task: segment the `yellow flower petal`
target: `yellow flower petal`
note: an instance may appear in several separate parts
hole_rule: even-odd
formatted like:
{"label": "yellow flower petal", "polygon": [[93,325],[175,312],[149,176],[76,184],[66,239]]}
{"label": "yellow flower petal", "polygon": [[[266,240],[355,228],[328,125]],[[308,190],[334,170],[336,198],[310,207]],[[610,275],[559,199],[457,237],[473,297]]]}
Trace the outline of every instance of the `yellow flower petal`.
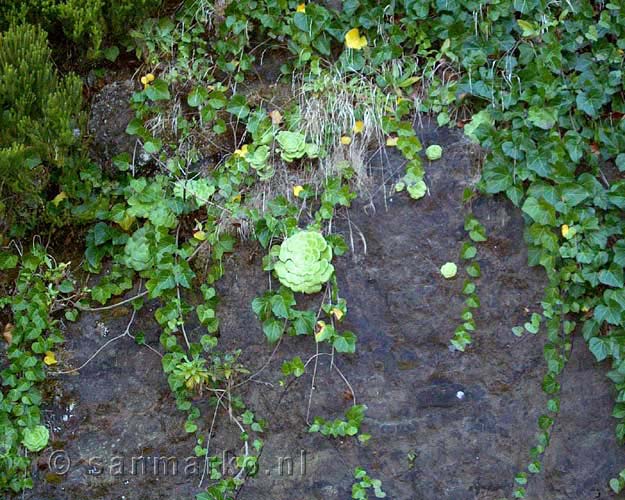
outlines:
{"label": "yellow flower petal", "polygon": [[204,231],[200,230],[195,232],[194,231],[193,237],[198,240],[201,241],[207,240],[206,239],[206,234]]}
{"label": "yellow flower petal", "polygon": [[147,78],[146,76],[142,76],[140,80],[143,85],[145,86],[149,83]]}
{"label": "yellow flower petal", "polygon": [[54,352],[48,350],[45,354],[43,362],[48,366],[57,364],[57,361]]}
{"label": "yellow flower petal", "polygon": [[303,186],[299,185],[297,185],[293,187],[293,193],[295,197],[299,197],[300,193],[304,190]]}
{"label": "yellow flower petal", "polygon": [[393,147],[397,145],[398,141],[398,137],[388,137],[386,141],[386,145],[390,147]]}
{"label": "yellow flower petal", "polygon": [[345,145],[349,145],[352,141],[352,140],[350,137],[346,136],[342,136],[340,139],[341,144]]}
{"label": "yellow flower petal", "polygon": [[563,224],[561,227],[561,232],[562,236],[566,238],[569,233],[570,229],[568,225],[567,224]]}
{"label": "yellow flower petal", "polygon": [[306,8],[305,3],[300,3],[297,7],[295,12],[304,13],[306,12]]}
{"label": "yellow flower petal", "polygon": [[150,73],[149,72],[146,76],[148,82],[152,82],[156,79],[155,78],[154,74]]}
{"label": "yellow flower petal", "polygon": [[366,37],[360,35],[358,28],[353,28],[346,33],[345,38],[345,43],[348,48],[355,50],[360,50],[367,46],[367,41]]}
{"label": "yellow flower petal", "polygon": [[353,132],[357,134],[362,133],[362,132],[364,129],[364,122],[361,120],[357,120],[354,125],[353,128]]}
{"label": "yellow flower petal", "polygon": [[67,194],[63,191],[56,195],[52,201],[52,203],[56,206],[58,206],[61,202],[62,201],[68,198]]}
{"label": "yellow flower petal", "polygon": [[248,151],[248,145],[244,145],[239,149],[235,150],[234,155],[239,157],[243,158],[247,155]]}
{"label": "yellow flower petal", "polygon": [[332,313],[339,322],[342,318],[343,318],[344,314],[342,310],[338,308],[334,307],[331,312],[333,312]]}
{"label": "yellow flower petal", "polygon": [[232,197],[231,201],[234,202],[240,202],[242,198],[242,197],[241,193],[238,194]]}

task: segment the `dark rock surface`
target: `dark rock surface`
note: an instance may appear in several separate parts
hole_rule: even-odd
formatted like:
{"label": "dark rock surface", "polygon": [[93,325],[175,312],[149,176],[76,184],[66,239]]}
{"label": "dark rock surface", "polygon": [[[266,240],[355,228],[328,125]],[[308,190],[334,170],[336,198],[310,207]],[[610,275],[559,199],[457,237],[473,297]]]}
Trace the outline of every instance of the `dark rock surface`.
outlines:
{"label": "dark rock surface", "polygon": [[[489,240],[478,247],[482,276],[477,282],[482,305],[476,312],[477,327],[473,346],[464,354],[447,349],[463,307],[462,287],[465,274],[458,255],[465,236],[463,225],[466,208],[460,203],[462,189],[478,176],[470,145],[458,133],[427,128],[420,132],[425,146],[436,142],[444,147],[443,159],[426,165],[429,193],[416,203],[403,194],[375,198],[375,214],[370,204],[358,203],[336,223],[354,251],[335,260],[339,283],[349,309],[344,327],[358,334],[357,354],[333,360],[355,390],[356,402],[369,406],[363,429],[373,436],[365,447],[354,439],[332,440],[307,432],[306,420],[311,379],[310,372],[283,389],[279,384],[281,362],[298,354],[304,361],[316,352],[313,338],[285,338],[266,368],[240,391],[249,407],[268,423],[258,476],[245,484],[237,498],[241,500],[349,499],[354,467],[364,466],[372,477],[381,479],[388,498],[396,500],[494,500],[510,495],[514,475],[525,466],[546,398],[541,389],[543,334],[517,339],[509,331],[538,309],[546,278],[540,270],[527,267],[521,213],[509,203],[499,198],[477,199],[472,210],[488,230]],[[185,499],[196,493],[200,474],[132,474],[128,464],[133,456],[176,456],[180,462],[193,454],[194,439],[183,432],[184,414],[176,410],[157,355],[125,338],[113,343],[76,376],[59,376],[58,397],[47,414],[54,428],[54,446],[65,451],[73,463],[65,476],[50,475],[47,461],[51,449],[40,460],[33,491],[24,498],[43,500],[123,499],[132,500]],[[625,465],[625,454],[614,438],[611,386],[578,337],[574,343],[572,359],[563,376],[562,408],[541,474],[531,478],[527,498],[545,500],[611,498],[606,482]],[[228,261],[228,272],[219,284],[222,349],[243,348],[243,361],[254,372],[264,366],[272,354],[249,304],[267,288],[267,278],[252,245],[242,245]],[[85,314],[67,333],[67,356],[76,367],[108,339],[123,332],[131,312],[121,307],[105,314]],[[327,357],[320,357],[311,405],[311,416],[340,417],[352,402],[346,396],[346,385]],[[215,429],[214,451],[235,445],[238,430],[221,414]],[[158,332],[149,306],[139,313],[132,331],[144,330],[148,344],[158,348]],[[401,160],[392,151],[385,162],[373,157],[372,164],[386,178],[401,170]],[[444,281],[438,269],[447,261],[459,262],[458,277]],[[109,468],[115,456],[125,458],[126,472]],[[278,469],[290,457],[295,465],[292,476]],[[212,415],[206,408],[203,418],[205,433]],[[100,474],[94,474],[92,457],[99,457]]]}
{"label": "dark rock surface", "polygon": [[94,158],[99,158],[105,168],[115,171],[111,164],[112,157],[125,152],[130,154],[132,158],[135,153],[139,158],[135,158],[136,162],[140,164],[145,163],[146,158],[140,158],[143,151],[143,147],[137,147],[135,152],[136,138],[125,133],[127,125],[134,117],[134,113],[129,104],[131,96],[136,89],[133,80],[124,80],[111,83],[105,86],[94,96],[91,106],[88,128],[93,140],[92,146]]}

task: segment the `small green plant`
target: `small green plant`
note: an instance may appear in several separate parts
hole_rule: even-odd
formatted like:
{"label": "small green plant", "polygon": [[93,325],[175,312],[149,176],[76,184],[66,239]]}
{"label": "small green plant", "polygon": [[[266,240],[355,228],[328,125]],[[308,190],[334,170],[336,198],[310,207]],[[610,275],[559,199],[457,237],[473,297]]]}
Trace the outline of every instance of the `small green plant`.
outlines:
{"label": "small green plant", "polygon": [[303,158],[305,156],[312,158],[318,156],[319,152],[318,146],[306,142],[306,138],[304,134],[298,132],[282,131],[276,135],[276,140],[279,146],[281,157],[287,162],[291,162],[295,160]]}
{"label": "small green plant", "polygon": [[367,407],[364,405],[354,405],[346,411],[344,419],[336,419],[332,421],[327,421],[320,417],[315,417],[309,429],[309,433],[320,433],[325,436],[329,436],[335,438],[342,437],[355,436],[359,433],[361,424],[364,418]]}
{"label": "small green plant", "polygon": [[32,452],[39,452],[47,446],[49,438],[49,432],[46,426],[41,425],[37,425],[33,427],[24,429],[22,443],[25,448]]}
{"label": "small green plant", "polygon": [[443,150],[441,146],[439,145],[431,145],[426,148],[426,149],[425,153],[428,160],[433,161],[440,159],[442,156]]}
{"label": "small green plant", "polygon": [[[46,365],[57,363],[53,352],[63,339],[56,320],[51,313],[54,308],[63,306],[74,291],[73,281],[69,275],[67,264],[57,264],[39,245],[19,256],[8,252],[0,252],[0,271],[19,267],[19,272],[12,293],[0,299],[0,310],[7,308],[12,322],[4,326],[4,339],[7,343],[6,358],[9,362],[0,373],[3,390],[0,395],[0,491],[18,492],[33,485],[30,477],[31,459],[26,451],[37,453],[47,446],[50,432],[42,423],[41,405],[43,400],[40,386],[46,379]],[[69,309],[65,317],[70,320],[74,318]]]}
{"label": "small green plant", "polygon": [[[460,256],[467,263],[465,267],[465,271],[470,278],[464,281],[462,291],[465,296],[465,306],[461,314],[461,323],[456,329],[450,343],[451,348],[463,352],[473,342],[472,335],[475,331],[476,327],[473,311],[479,308],[481,303],[477,291],[477,285],[475,281],[481,276],[481,269],[478,262],[475,261],[478,253],[475,243],[486,241],[486,231],[484,227],[471,212],[466,216],[465,221],[464,228],[469,237],[470,241],[465,241],[461,247]],[[467,190],[469,191],[464,193],[465,202],[473,197],[471,190]]]}
{"label": "small green plant", "polygon": [[274,265],[274,269],[280,282],[295,292],[315,293],[320,291],[322,285],[328,281],[334,272],[334,268],[331,263],[332,257],[332,250],[321,233],[310,230],[298,231],[288,238],[284,240],[276,251],[278,258]]}
{"label": "small green plant", "polygon": [[378,479],[372,479],[363,468],[357,467],[354,472],[354,477],[356,480],[352,486],[352,499],[361,500],[367,500],[369,497],[369,490],[373,490],[374,498],[386,498],[386,494],[382,489],[382,482]]}

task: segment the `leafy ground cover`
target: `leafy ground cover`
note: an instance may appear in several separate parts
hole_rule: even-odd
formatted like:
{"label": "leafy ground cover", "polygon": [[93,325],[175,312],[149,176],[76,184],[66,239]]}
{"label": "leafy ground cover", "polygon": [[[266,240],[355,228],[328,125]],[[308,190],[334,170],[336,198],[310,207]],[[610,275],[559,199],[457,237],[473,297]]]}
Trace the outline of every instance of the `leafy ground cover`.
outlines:
{"label": "leafy ground cover", "polygon": [[[424,152],[412,126],[416,116],[429,112],[440,126],[457,126],[485,150],[480,174],[459,197],[470,207],[476,191],[504,195],[523,212],[530,264],[544,267],[549,280],[539,311],[511,331],[517,336],[545,332],[543,389],[549,396],[526,467],[515,476],[511,497],[523,498],[532,475],[539,473],[561,403],[559,378],[570,355],[573,336],[581,335],[598,361],[609,360],[616,394],[616,439],[625,440],[623,329],[625,324],[624,153],[622,69],[625,21],[622,3],[512,1],[486,2],[344,2],[339,9],[319,3],[190,0],[181,3],[171,16],[147,20],[131,31],[125,47],[143,62],[130,102],[134,115],[125,132],[136,139],[136,147],[117,155],[106,168],[60,146],[78,124],[50,104],[50,89],[29,80],[33,92],[8,98],[23,115],[25,98],[66,133],[49,139],[42,167],[53,174],[36,216],[10,225],[5,233],[0,268],[14,271],[4,299],[7,351],[0,404],[0,424],[4,431],[0,487],[16,492],[30,485],[27,448],[40,423],[41,388],[48,373],[58,376],[80,371],[102,351],[98,349],[82,366],[58,366],[58,320],[75,321],[81,312],[130,305],[133,309],[126,328],[102,347],[128,336],[143,346],[146,339],[132,328],[136,313],[150,300],[159,300],[153,316],[161,328],[159,356],[178,409],[186,414],[185,431],[198,437],[194,452],[206,458],[212,483],[197,499],[232,498],[247,478],[256,474],[263,445],[264,417],[254,414],[236,392],[253,374],[240,362],[241,352],[220,350],[216,284],[223,277],[225,257],[237,251],[237,241],[248,238],[258,242],[269,285],[251,304],[268,342],[276,345],[302,335],[332,357],[357,353],[357,333],[342,327],[349,310],[331,261],[350,247],[335,230],[336,220],[358,195],[367,198],[380,189],[406,194],[417,203],[429,193],[422,162],[437,162],[446,151],[432,143]],[[475,257],[488,239],[482,223],[470,213],[463,224],[468,238],[459,253],[469,279],[461,289],[466,298],[459,328],[449,334],[452,350],[472,349],[482,297],[478,290],[481,268]],[[82,271],[57,263],[40,244],[32,247],[20,228],[35,228],[46,219],[57,228],[73,224],[86,232]],[[236,475],[223,476],[200,425],[212,416],[199,408],[205,399],[241,433]],[[353,409],[337,420],[305,415],[309,430],[334,438],[352,436],[364,444],[371,438],[360,430],[364,408],[353,401]],[[370,148],[397,148],[405,162],[400,176],[373,177],[364,160]],[[248,85],[268,57],[280,60],[281,80],[272,99],[253,93]],[[33,150],[33,140],[17,117],[6,123],[21,132],[0,136],[2,153]],[[358,467],[351,497],[384,496],[383,485]],[[282,365],[286,384],[317,368],[318,355],[311,365],[296,357]],[[3,64],[2,82],[18,82],[25,68],[11,62]],[[0,43],[0,50],[11,46],[4,40],[32,29],[13,25]],[[453,280],[459,264],[448,261],[439,272]],[[67,164],[80,164],[77,176],[57,175]],[[617,494],[625,486],[624,473],[609,482]],[[185,325],[195,316],[205,330],[191,333]],[[35,166],[28,156],[15,167],[22,174]],[[317,292],[318,303],[312,305],[295,292]],[[186,296],[190,289],[201,290],[201,303],[191,303]],[[290,245],[301,234],[316,235],[305,245]],[[82,273],[99,274],[98,282],[82,280]],[[28,43],[16,38],[18,56]]]}

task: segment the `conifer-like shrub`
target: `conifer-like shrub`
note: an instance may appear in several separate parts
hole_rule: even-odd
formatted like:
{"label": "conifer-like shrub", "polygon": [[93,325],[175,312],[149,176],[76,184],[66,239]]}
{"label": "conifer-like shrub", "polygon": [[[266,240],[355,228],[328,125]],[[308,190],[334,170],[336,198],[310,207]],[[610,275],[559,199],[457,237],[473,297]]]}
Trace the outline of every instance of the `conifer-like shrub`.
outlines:
{"label": "conifer-like shrub", "polygon": [[32,221],[47,197],[47,191],[60,176],[70,174],[76,162],[74,158],[80,146],[80,113],[82,102],[82,82],[76,75],[70,75],[60,78],[52,63],[45,33],[38,28],[28,25],[14,25],[0,35],[0,234],[10,227],[15,235],[32,225]]}
{"label": "conifer-like shrub", "polygon": [[128,32],[129,25],[144,18],[156,9],[163,1],[161,0],[3,0],[0,3],[0,28],[6,29],[9,23],[18,22],[26,22],[39,25],[51,34],[61,30],[64,36],[87,51],[90,57],[95,58],[100,56],[104,38],[110,35],[115,38],[121,37]]}

